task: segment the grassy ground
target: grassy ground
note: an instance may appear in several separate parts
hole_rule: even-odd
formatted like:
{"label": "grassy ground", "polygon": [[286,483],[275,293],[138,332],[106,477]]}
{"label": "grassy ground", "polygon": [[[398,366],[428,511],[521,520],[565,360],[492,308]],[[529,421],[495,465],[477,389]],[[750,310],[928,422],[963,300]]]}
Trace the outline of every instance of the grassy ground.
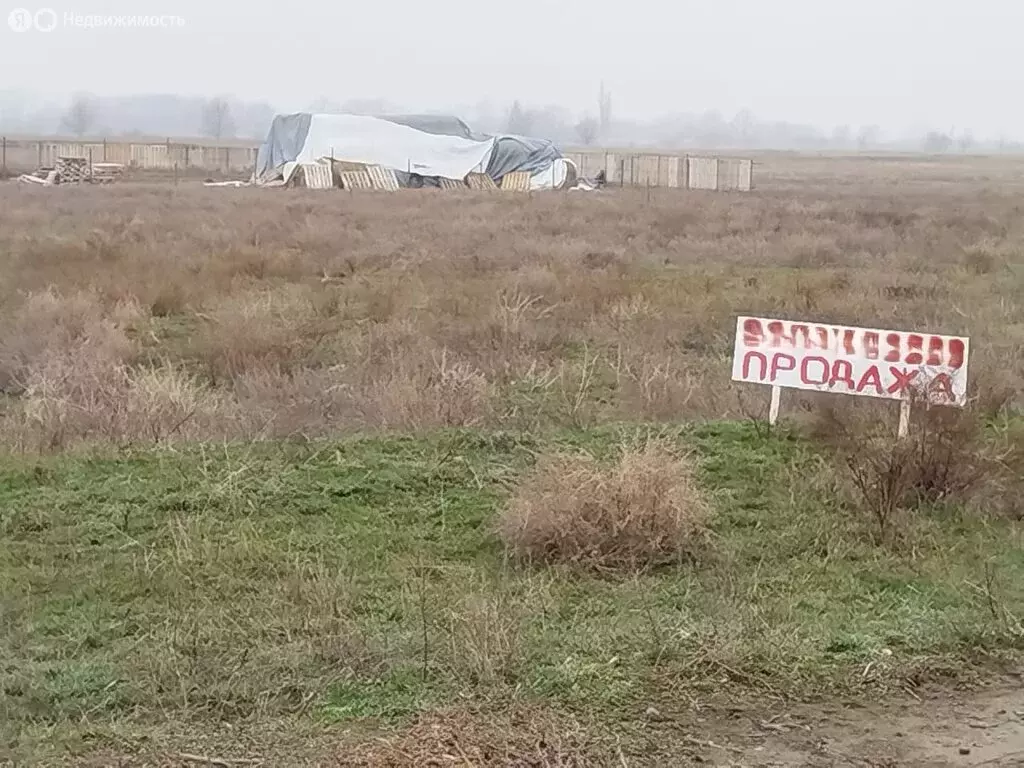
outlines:
{"label": "grassy ground", "polygon": [[[668,718],[725,691],[772,698],[910,689],[938,679],[964,680],[1024,646],[1018,617],[1024,612],[1024,556],[1016,525],[950,508],[917,518],[901,551],[873,546],[863,518],[845,502],[829,463],[795,434],[763,435],[751,425],[714,423],[699,427],[617,427],[550,434],[455,431],[420,437],[368,438],[326,443],[228,446],[142,453],[115,458],[61,458],[10,463],[0,476],[1,729],[8,757],[41,761],[66,753],[197,751],[221,722],[261,722],[266,728],[250,747],[264,756],[284,743],[343,754],[381,728],[400,727],[425,710],[491,724],[525,711],[574,722],[588,751],[650,760],[662,747],[630,729],[651,710]],[[612,457],[623,444],[654,431],[696,451],[715,507],[711,552],[700,562],[633,577],[520,567],[505,561],[491,527],[511,485],[539,452],[558,447]]]}
{"label": "grassy ground", "polygon": [[1024,276],[1020,257],[1024,236],[1019,210],[1019,161],[977,161],[888,162],[799,158],[764,172],[764,183],[751,195],[624,190],[589,195],[385,194],[349,195],[130,184],[103,189],[31,190],[0,184],[0,392],[0,447],[18,451],[58,451],[85,442],[138,446],[171,440],[318,438],[350,433],[470,426],[509,429],[592,426],[619,421],[738,418],[763,411],[763,400],[728,381],[735,317],[739,312],[972,336],[972,379],[1018,383],[1024,370]]}
{"label": "grassy ground", "polygon": [[[590,195],[366,194],[211,189],[139,183],[84,190],[0,186],[0,675],[0,762],[150,765],[181,752],[266,759],[267,766],[332,760],[355,765],[501,765],[677,765],[700,721],[723,723],[746,701],[759,722],[769,702],[924,696],[929,684],[980,680],[1021,658],[1024,573],[1020,528],[1019,414],[1024,370],[1024,235],[1019,202],[1024,170],[1021,159],[797,157],[763,157],[753,195],[617,190]],[[892,405],[784,395],[783,412],[794,424],[769,436],[750,418],[767,412],[767,394],[728,381],[732,336],[740,312],[971,336],[971,386],[993,418],[985,437],[957,426],[928,458],[927,504],[888,492],[887,442],[862,427],[893,420]],[[650,432],[695,451],[712,514],[710,542],[699,559],[636,575],[513,563],[495,530],[499,513],[525,471],[559,447],[608,457]],[[880,545],[880,524],[854,492],[834,443],[873,480],[866,494],[895,515]],[[826,401],[856,430],[820,440]],[[972,486],[972,498],[951,498],[950,486]]]}

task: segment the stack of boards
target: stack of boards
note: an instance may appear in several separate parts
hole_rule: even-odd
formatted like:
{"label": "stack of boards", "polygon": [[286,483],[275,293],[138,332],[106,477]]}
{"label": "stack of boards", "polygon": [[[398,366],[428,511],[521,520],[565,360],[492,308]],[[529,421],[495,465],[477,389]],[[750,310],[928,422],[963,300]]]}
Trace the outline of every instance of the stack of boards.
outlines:
{"label": "stack of boards", "polygon": [[[350,191],[398,191],[400,187],[395,171],[379,165],[369,165],[345,161],[333,160],[329,162],[300,163],[300,172],[296,172],[296,183],[311,189],[326,189],[337,187]],[[531,173],[519,171],[510,173],[503,177],[499,186],[485,173],[469,173],[463,181],[444,178],[440,180],[440,189],[451,191],[470,189],[477,191],[501,191],[530,192]]]}

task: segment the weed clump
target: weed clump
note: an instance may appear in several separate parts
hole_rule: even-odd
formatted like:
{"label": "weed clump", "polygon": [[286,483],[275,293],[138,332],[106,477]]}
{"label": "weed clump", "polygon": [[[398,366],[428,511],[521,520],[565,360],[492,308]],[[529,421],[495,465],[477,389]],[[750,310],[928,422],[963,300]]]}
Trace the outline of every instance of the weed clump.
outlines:
{"label": "weed clump", "polygon": [[705,540],[709,507],[695,477],[695,467],[690,457],[679,455],[663,442],[651,440],[641,447],[625,447],[616,462],[607,465],[588,455],[544,455],[514,493],[499,519],[499,533],[509,552],[518,559],[534,562],[577,564],[597,569],[638,571],[696,556]]}
{"label": "weed clump", "polygon": [[1015,504],[1024,470],[1024,437],[1011,421],[1000,427],[999,404],[977,403],[968,408],[928,407],[923,403],[915,406],[907,436],[899,438],[891,420],[877,414],[877,409],[827,408],[820,410],[811,435],[833,452],[838,467],[853,492],[855,506],[865,514],[876,540],[884,543],[897,534],[909,515],[940,505],[975,506],[991,513],[1017,514],[1006,506]]}

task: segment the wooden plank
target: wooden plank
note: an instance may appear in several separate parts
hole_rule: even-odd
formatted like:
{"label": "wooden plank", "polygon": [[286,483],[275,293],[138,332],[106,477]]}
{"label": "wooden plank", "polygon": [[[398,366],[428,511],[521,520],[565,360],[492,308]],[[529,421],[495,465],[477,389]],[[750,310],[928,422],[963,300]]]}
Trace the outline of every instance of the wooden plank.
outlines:
{"label": "wooden plank", "polygon": [[399,185],[394,170],[378,165],[374,165],[367,168],[367,172],[370,177],[373,189],[383,191],[399,191]]}
{"label": "wooden plank", "polygon": [[369,190],[373,189],[373,183],[368,171],[342,171],[338,176],[342,188],[348,190]]}
{"label": "wooden plank", "polygon": [[340,173],[348,171],[366,171],[368,167],[367,164],[341,160],[331,160],[331,164],[335,179],[339,178]]}
{"label": "wooden plank", "polygon": [[719,186],[718,171],[718,159],[713,157],[698,157],[692,156],[687,158],[688,166],[688,180],[690,189],[711,190],[717,190]]}
{"label": "wooden plank", "polygon": [[442,177],[439,177],[438,179],[441,190],[452,191],[463,190],[467,188],[464,181]]}
{"label": "wooden plank", "polygon": [[502,179],[501,184],[502,191],[523,192],[529,192],[532,174],[526,171],[516,171],[505,175]]}
{"label": "wooden plank", "polygon": [[89,176],[89,163],[87,158],[83,157],[71,157],[63,156],[58,158],[55,165],[55,169],[61,184],[75,183],[79,183],[87,181]]}
{"label": "wooden plank", "polygon": [[466,184],[472,189],[478,191],[491,191],[499,189],[492,179],[487,174],[481,173],[470,173],[465,178]]}
{"label": "wooden plank", "polygon": [[329,189],[333,187],[333,177],[330,165],[317,162],[312,163],[301,163],[300,166],[303,171],[305,184],[306,188],[313,189]]}

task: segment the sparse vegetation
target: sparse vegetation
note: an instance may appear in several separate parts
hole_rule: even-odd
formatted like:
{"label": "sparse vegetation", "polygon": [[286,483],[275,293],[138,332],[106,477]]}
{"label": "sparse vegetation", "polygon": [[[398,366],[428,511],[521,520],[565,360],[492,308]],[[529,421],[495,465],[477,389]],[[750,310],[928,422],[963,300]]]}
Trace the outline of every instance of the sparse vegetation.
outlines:
{"label": "sparse vegetation", "polygon": [[[108,351],[86,355],[93,368],[123,367],[191,383],[200,412],[174,433],[178,439],[318,437],[352,432],[467,425],[520,429],[630,421],[744,417],[745,413],[722,359],[730,353],[733,313],[742,311],[968,333],[980,339],[971,364],[974,378],[1021,378],[1021,276],[1016,256],[1021,230],[1013,199],[917,187],[907,167],[906,193],[893,200],[886,179],[839,199],[809,161],[759,170],[761,191],[748,197],[656,190],[651,199],[627,189],[598,196],[443,196],[413,191],[388,198],[218,190],[137,186],[97,190],[0,190],[4,280],[0,288],[0,379],[44,377],[50,402],[74,412],[88,407],[88,388],[53,373],[48,357],[74,355],[76,345],[96,345],[105,333]],[[85,421],[69,418],[57,444],[44,424],[25,421],[30,398],[6,400],[0,442],[21,451],[106,440]],[[118,441],[144,446],[165,429],[140,425]],[[73,312],[105,330],[64,330],[60,312]],[[791,166],[807,174],[799,187],[789,176]],[[928,184],[942,184],[930,168]]]}
{"label": "sparse vegetation", "polygon": [[839,408],[832,404],[819,404],[814,432],[835,455],[855,497],[855,502],[871,520],[873,533],[879,542],[890,543],[901,534],[909,515],[919,515],[938,506],[961,508],[971,506],[982,515],[1006,514],[1020,519],[1019,495],[1024,486],[1024,430],[1014,415],[1007,416],[1002,404],[987,414],[976,401],[971,409],[914,407],[911,430],[905,438],[899,438],[892,420],[875,404]]}
{"label": "sparse vegetation", "polygon": [[[1024,651],[1024,580],[1019,509],[1024,318],[1016,171],[950,160],[848,161],[849,178],[816,159],[778,159],[760,167],[756,195],[613,191],[593,195],[343,194],[136,185],[86,190],[0,187],[0,715],[0,762],[56,765],[177,764],[189,755],[263,759],[265,764],[422,765],[443,753],[467,765],[661,765],[718,750],[696,732],[750,746],[750,727],[771,730],[765,708],[811,696],[919,696],[934,683],[983,681]],[[737,312],[970,334],[976,390],[969,410],[916,410],[911,438],[897,445],[877,428],[895,428],[895,404],[784,395],[785,424],[765,430],[768,393],[731,385],[728,362]],[[732,726],[736,701],[749,702],[750,722]]]}
{"label": "sparse vegetation", "polygon": [[601,569],[624,569],[630,573],[667,563],[678,563],[695,556],[705,543],[708,506],[688,458],[674,455],[668,446],[652,441],[641,447],[625,446],[613,465],[605,466],[587,454],[542,456],[535,468],[513,495],[500,521],[500,533],[512,555],[531,562],[564,562]]}
{"label": "sparse vegetation", "polygon": [[[713,550],[706,558],[655,573],[587,576],[575,570],[506,565],[491,527],[538,456],[585,451],[614,466],[623,442],[646,442],[645,430],[572,430],[548,437],[462,430],[416,440],[401,437],[321,443],[248,445],[131,454],[120,458],[11,461],[0,477],[4,616],[2,725],[10,755],[52,760],[58,753],[199,751],[195,744],[219,739],[209,724],[225,721],[260,730],[301,715],[333,726],[339,754],[359,723],[398,728],[412,716],[447,709],[452,717],[499,718],[516,706],[582,721],[593,741],[606,724],[635,717],[649,707],[680,713],[682,691],[701,697],[725,691],[778,695],[896,691],[950,675],[970,681],[978,662],[1011,658],[1024,642],[1017,623],[1024,601],[1020,531],[1006,518],[919,519],[915,558],[874,546],[835,492],[838,480],[811,445],[790,434],[761,438],[750,425],[717,424],[656,432],[678,452],[697,450],[701,485],[714,494]],[[623,744],[630,758],[642,761],[645,742]],[[975,586],[989,584],[997,615]],[[263,738],[258,749],[272,755],[275,746]],[[197,733],[172,735],[188,722]]]}

